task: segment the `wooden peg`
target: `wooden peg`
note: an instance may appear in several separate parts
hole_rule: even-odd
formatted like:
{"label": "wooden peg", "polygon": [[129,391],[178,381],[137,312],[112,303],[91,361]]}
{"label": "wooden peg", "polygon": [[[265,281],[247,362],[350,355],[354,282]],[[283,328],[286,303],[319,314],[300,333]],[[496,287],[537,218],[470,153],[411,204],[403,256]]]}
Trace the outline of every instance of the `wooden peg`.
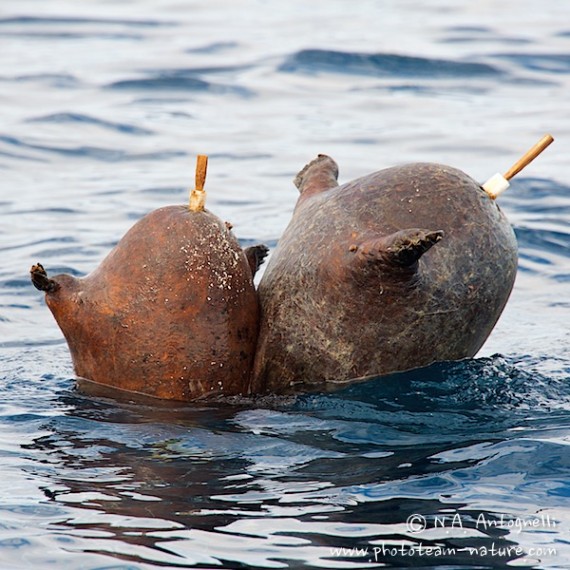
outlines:
{"label": "wooden peg", "polygon": [[546,134],[515,163],[511,167],[504,175],[505,180],[510,180],[531,162],[549,146],[555,139],[550,134]]}
{"label": "wooden peg", "polygon": [[204,155],[198,155],[197,158],[195,178],[195,189],[190,192],[189,209],[194,212],[203,211],[205,207],[206,192],[204,191],[204,187],[206,179],[207,171],[208,156]]}

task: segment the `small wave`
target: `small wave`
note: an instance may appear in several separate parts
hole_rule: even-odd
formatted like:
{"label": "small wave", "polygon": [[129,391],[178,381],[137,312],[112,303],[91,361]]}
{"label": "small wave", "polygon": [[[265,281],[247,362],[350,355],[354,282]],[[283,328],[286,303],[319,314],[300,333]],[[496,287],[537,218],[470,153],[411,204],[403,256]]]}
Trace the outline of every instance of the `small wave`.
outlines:
{"label": "small wave", "polygon": [[288,58],[280,66],[278,70],[288,72],[330,72],[360,74],[376,76],[446,78],[496,76],[503,73],[496,68],[487,64],[425,58],[382,53],[371,54],[334,51],[315,49],[308,49],[297,52]]}
{"label": "small wave", "polygon": [[154,20],[139,20],[117,19],[107,18],[109,19],[74,17],[47,17],[25,16],[0,18],[0,26],[27,25],[90,25],[94,24],[113,25],[132,27],[171,27],[177,25],[173,22],[162,21]]}
{"label": "small wave", "polygon": [[[132,29],[151,28],[176,25],[172,22],[149,20],[104,19],[94,18],[68,17],[39,17],[21,16],[0,19],[0,35],[6,37],[26,37],[38,40],[79,40],[93,38],[100,39],[138,41],[142,40],[145,36],[139,33],[120,31],[116,28],[127,28]],[[89,29],[97,25],[95,30]]]}
{"label": "small wave", "polygon": [[[64,337],[52,340],[48,339],[34,340],[29,339],[25,340],[4,341],[0,342],[0,348],[6,348],[4,349],[13,348],[23,349],[28,348],[40,348],[63,345],[67,345]],[[27,310],[32,307],[26,306]],[[50,376],[48,375],[44,375],[45,377]]]}
{"label": "small wave", "polygon": [[70,148],[28,143],[21,139],[12,136],[0,135],[0,141],[14,146],[47,152],[69,157],[89,158],[100,161],[107,162],[158,160],[163,160],[175,157],[185,156],[188,154],[183,151],[161,151],[150,153],[131,154],[123,150],[88,146],[68,147]]}
{"label": "small wave", "polygon": [[230,41],[226,41],[224,42],[215,42],[204,46],[192,48],[188,48],[185,53],[191,53],[212,54],[227,50],[232,49],[239,47],[239,43]]}
{"label": "small wave", "polygon": [[552,54],[514,54],[498,54],[494,57],[508,61],[528,70],[545,72],[550,73],[562,74],[570,72],[570,55],[566,53]]}
{"label": "small wave", "polygon": [[511,37],[497,33],[492,28],[481,26],[452,26],[445,29],[445,33],[449,34],[440,41],[447,44],[454,43],[491,42],[499,42],[503,44],[528,44],[532,43],[530,39],[519,37]]}
{"label": "small wave", "polygon": [[545,214],[549,213],[566,214],[570,214],[570,187],[546,178],[517,178],[513,186],[514,191],[505,193],[501,198],[501,204],[506,206],[510,210],[515,210],[520,212],[534,215],[538,213]]}
{"label": "small wave", "polygon": [[[373,405],[379,409],[417,411],[450,410],[477,410],[483,413],[500,410],[511,411],[519,409],[551,410],[552,406],[570,408],[570,389],[564,379],[543,376],[525,362],[525,369],[518,365],[518,361],[498,355],[490,357],[471,359],[454,362],[440,362],[424,368],[385,376],[351,385],[331,396],[322,396],[326,405],[329,398],[336,400],[362,401],[368,406]],[[320,396],[306,396],[307,401],[318,409]],[[303,397],[298,401],[304,406]]]}
{"label": "small wave", "polygon": [[153,91],[170,91],[207,92],[219,94],[233,94],[243,96],[249,96],[253,93],[246,88],[212,83],[196,77],[188,76],[176,72],[172,73],[163,73],[150,77],[144,78],[120,80],[106,85],[107,89],[122,90]]}
{"label": "small wave", "polygon": [[88,124],[123,133],[138,135],[146,135],[153,134],[153,131],[132,125],[123,123],[117,123],[103,120],[84,114],[68,112],[62,112],[35,118],[28,119],[27,122],[52,123],[67,123]]}
{"label": "small wave", "polygon": [[[27,276],[26,278],[22,277],[23,278],[14,278],[6,280],[2,282],[3,287],[7,289],[16,289],[29,288],[30,284],[30,280]],[[20,306],[22,305],[17,305]]]}
{"label": "small wave", "polygon": [[211,153],[211,157],[218,159],[237,160],[241,161],[248,160],[255,160],[272,158],[273,155],[266,153],[258,153],[254,152],[248,153],[227,153]]}
{"label": "small wave", "polygon": [[208,82],[197,78],[172,76],[157,76],[157,77],[121,80],[108,84],[107,87],[113,89],[163,90],[205,91],[211,89],[212,85]]}
{"label": "small wave", "polygon": [[35,82],[44,83],[51,87],[64,88],[75,88],[81,86],[82,82],[78,78],[70,74],[46,73],[41,74],[29,74],[12,77],[0,77],[0,81],[15,82],[21,82],[25,83],[30,82]]}
{"label": "small wave", "polygon": [[542,229],[534,229],[523,227],[516,227],[515,231],[522,255],[527,248],[534,252],[540,252],[545,255],[552,254],[557,254],[566,257],[570,251],[570,234],[554,231],[549,231]]}
{"label": "small wave", "polygon": [[79,32],[75,33],[71,32],[59,32],[33,31],[29,30],[23,31],[8,31],[0,30],[0,36],[7,37],[18,37],[31,38],[45,40],[80,40],[94,38],[100,39],[121,40],[143,40],[144,36],[140,34],[126,33],[107,33]]}
{"label": "small wave", "polygon": [[186,190],[182,187],[176,187],[166,186],[162,187],[154,186],[153,187],[143,188],[137,191],[141,194],[162,195],[174,196],[178,198],[183,195]]}
{"label": "small wave", "polygon": [[0,157],[5,157],[11,159],[30,161],[41,162],[46,162],[46,161],[39,159],[35,157],[28,156],[21,154],[17,153],[13,153],[4,151],[0,151]]}
{"label": "small wave", "polygon": [[186,68],[165,70],[155,69],[148,69],[140,70],[158,77],[178,78],[185,79],[187,78],[192,79],[204,74],[213,74],[220,73],[237,72],[251,69],[253,65],[245,64],[246,65],[238,64],[234,65],[212,66],[202,67]]}
{"label": "small wave", "polygon": [[460,33],[476,33],[487,34],[492,32],[492,29],[486,26],[462,25],[457,25],[455,26],[450,26],[445,30],[449,32]]}
{"label": "small wave", "polygon": [[570,249],[570,235],[567,219],[570,214],[570,189],[566,186],[548,179],[536,178],[524,178],[516,180],[514,191],[506,194],[501,199],[501,205],[508,211],[517,212],[517,220],[514,228],[519,246],[520,270],[549,277],[557,281],[567,281],[570,277],[568,273],[557,271],[562,268],[567,268],[568,253]]}
{"label": "small wave", "polygon": [[[12,244],[0,247],[0,251],[16,250],[22,248],[44,244],[53,243],[69,244],[70,243],[77,243],[77,238],[73,236],[58,235],[57,237],[53,237],[35,241],[17,244]],[[41,212],[48,212],[53,211],[50,209],[38,210]],[[19,212],[14,212],[17,214]]]}

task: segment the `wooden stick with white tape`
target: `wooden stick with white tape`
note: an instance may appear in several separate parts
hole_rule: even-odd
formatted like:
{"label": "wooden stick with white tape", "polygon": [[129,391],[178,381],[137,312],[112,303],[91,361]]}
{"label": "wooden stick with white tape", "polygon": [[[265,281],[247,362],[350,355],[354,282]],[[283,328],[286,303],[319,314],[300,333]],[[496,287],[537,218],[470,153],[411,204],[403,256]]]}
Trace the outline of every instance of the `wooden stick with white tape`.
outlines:
{"label": "wooden stick with white tape", "polygon": [[204,187],[206,178],[207,170],[208,156],[204,155],[198,155],[197,159],[195,179],[195,189],[190,192],[189,209],[194,212],[203,211],[205,207],[206,192],[204,191]]}
{"label": "wooden stick with white tape", "polygon": [[511,167],[504,175],[498,173],[491,177],[482,187],[491,199],[495,199],[509,187],[509,180],[517,174],[531,162],[549,146],[555,140],[550,134],[546,134],[514,164]]}

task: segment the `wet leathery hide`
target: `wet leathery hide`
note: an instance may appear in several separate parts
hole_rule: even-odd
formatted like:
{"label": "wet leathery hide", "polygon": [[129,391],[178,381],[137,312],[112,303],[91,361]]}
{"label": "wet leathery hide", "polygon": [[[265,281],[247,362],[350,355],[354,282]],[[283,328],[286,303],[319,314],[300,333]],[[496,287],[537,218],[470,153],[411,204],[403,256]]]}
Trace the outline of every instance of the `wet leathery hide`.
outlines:
{"label": "wet leathery hide", "polygon": [[33,266],[31,273],[34,286],[46,292],[46,301],[64,334],[69,346],[76,374],[92,382],[160,398],[186,401],[211,396],[249,394],[251,372],[258,331],[258,299],[253,283],[253,274],[263,259],[267,248],[260,245],[243,252],[228,226],[206,210],[192,213],[186,206],[168,206],[150,213],[133,226],[94,272],[82,279],[60,274],[50,279],[41,265]]}
{"label": "wet leathery hide", "polygon": [[306,391],[324,385],[420,367],[436,361],[461,359],[474,356],[488,337],[503,309],[512,289],[517,269],[517,245],[513,230],[495,201],[491,200],[478,183],[459,170],[439,164],[420,163],[388,168],[338,187],[338,165],[329,157],[321,155],[300,172],[295,182],[301,193],[291,220],[271,258],[259,286],[262,319],[255,365],[253,391],[279,394],[292,390]]}

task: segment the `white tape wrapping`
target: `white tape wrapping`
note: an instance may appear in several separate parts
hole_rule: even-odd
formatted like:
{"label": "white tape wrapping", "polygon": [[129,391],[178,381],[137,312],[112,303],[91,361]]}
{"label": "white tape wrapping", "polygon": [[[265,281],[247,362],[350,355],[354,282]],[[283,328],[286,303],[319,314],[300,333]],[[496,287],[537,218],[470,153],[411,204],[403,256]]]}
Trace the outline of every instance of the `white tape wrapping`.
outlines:
{"label": "white tape wrapping", "polygon": [[482,187],[489,196],[493,199],[495,199],[510,186],[509,182],[504,178],[502,174],[498,173],[489,178]]}

